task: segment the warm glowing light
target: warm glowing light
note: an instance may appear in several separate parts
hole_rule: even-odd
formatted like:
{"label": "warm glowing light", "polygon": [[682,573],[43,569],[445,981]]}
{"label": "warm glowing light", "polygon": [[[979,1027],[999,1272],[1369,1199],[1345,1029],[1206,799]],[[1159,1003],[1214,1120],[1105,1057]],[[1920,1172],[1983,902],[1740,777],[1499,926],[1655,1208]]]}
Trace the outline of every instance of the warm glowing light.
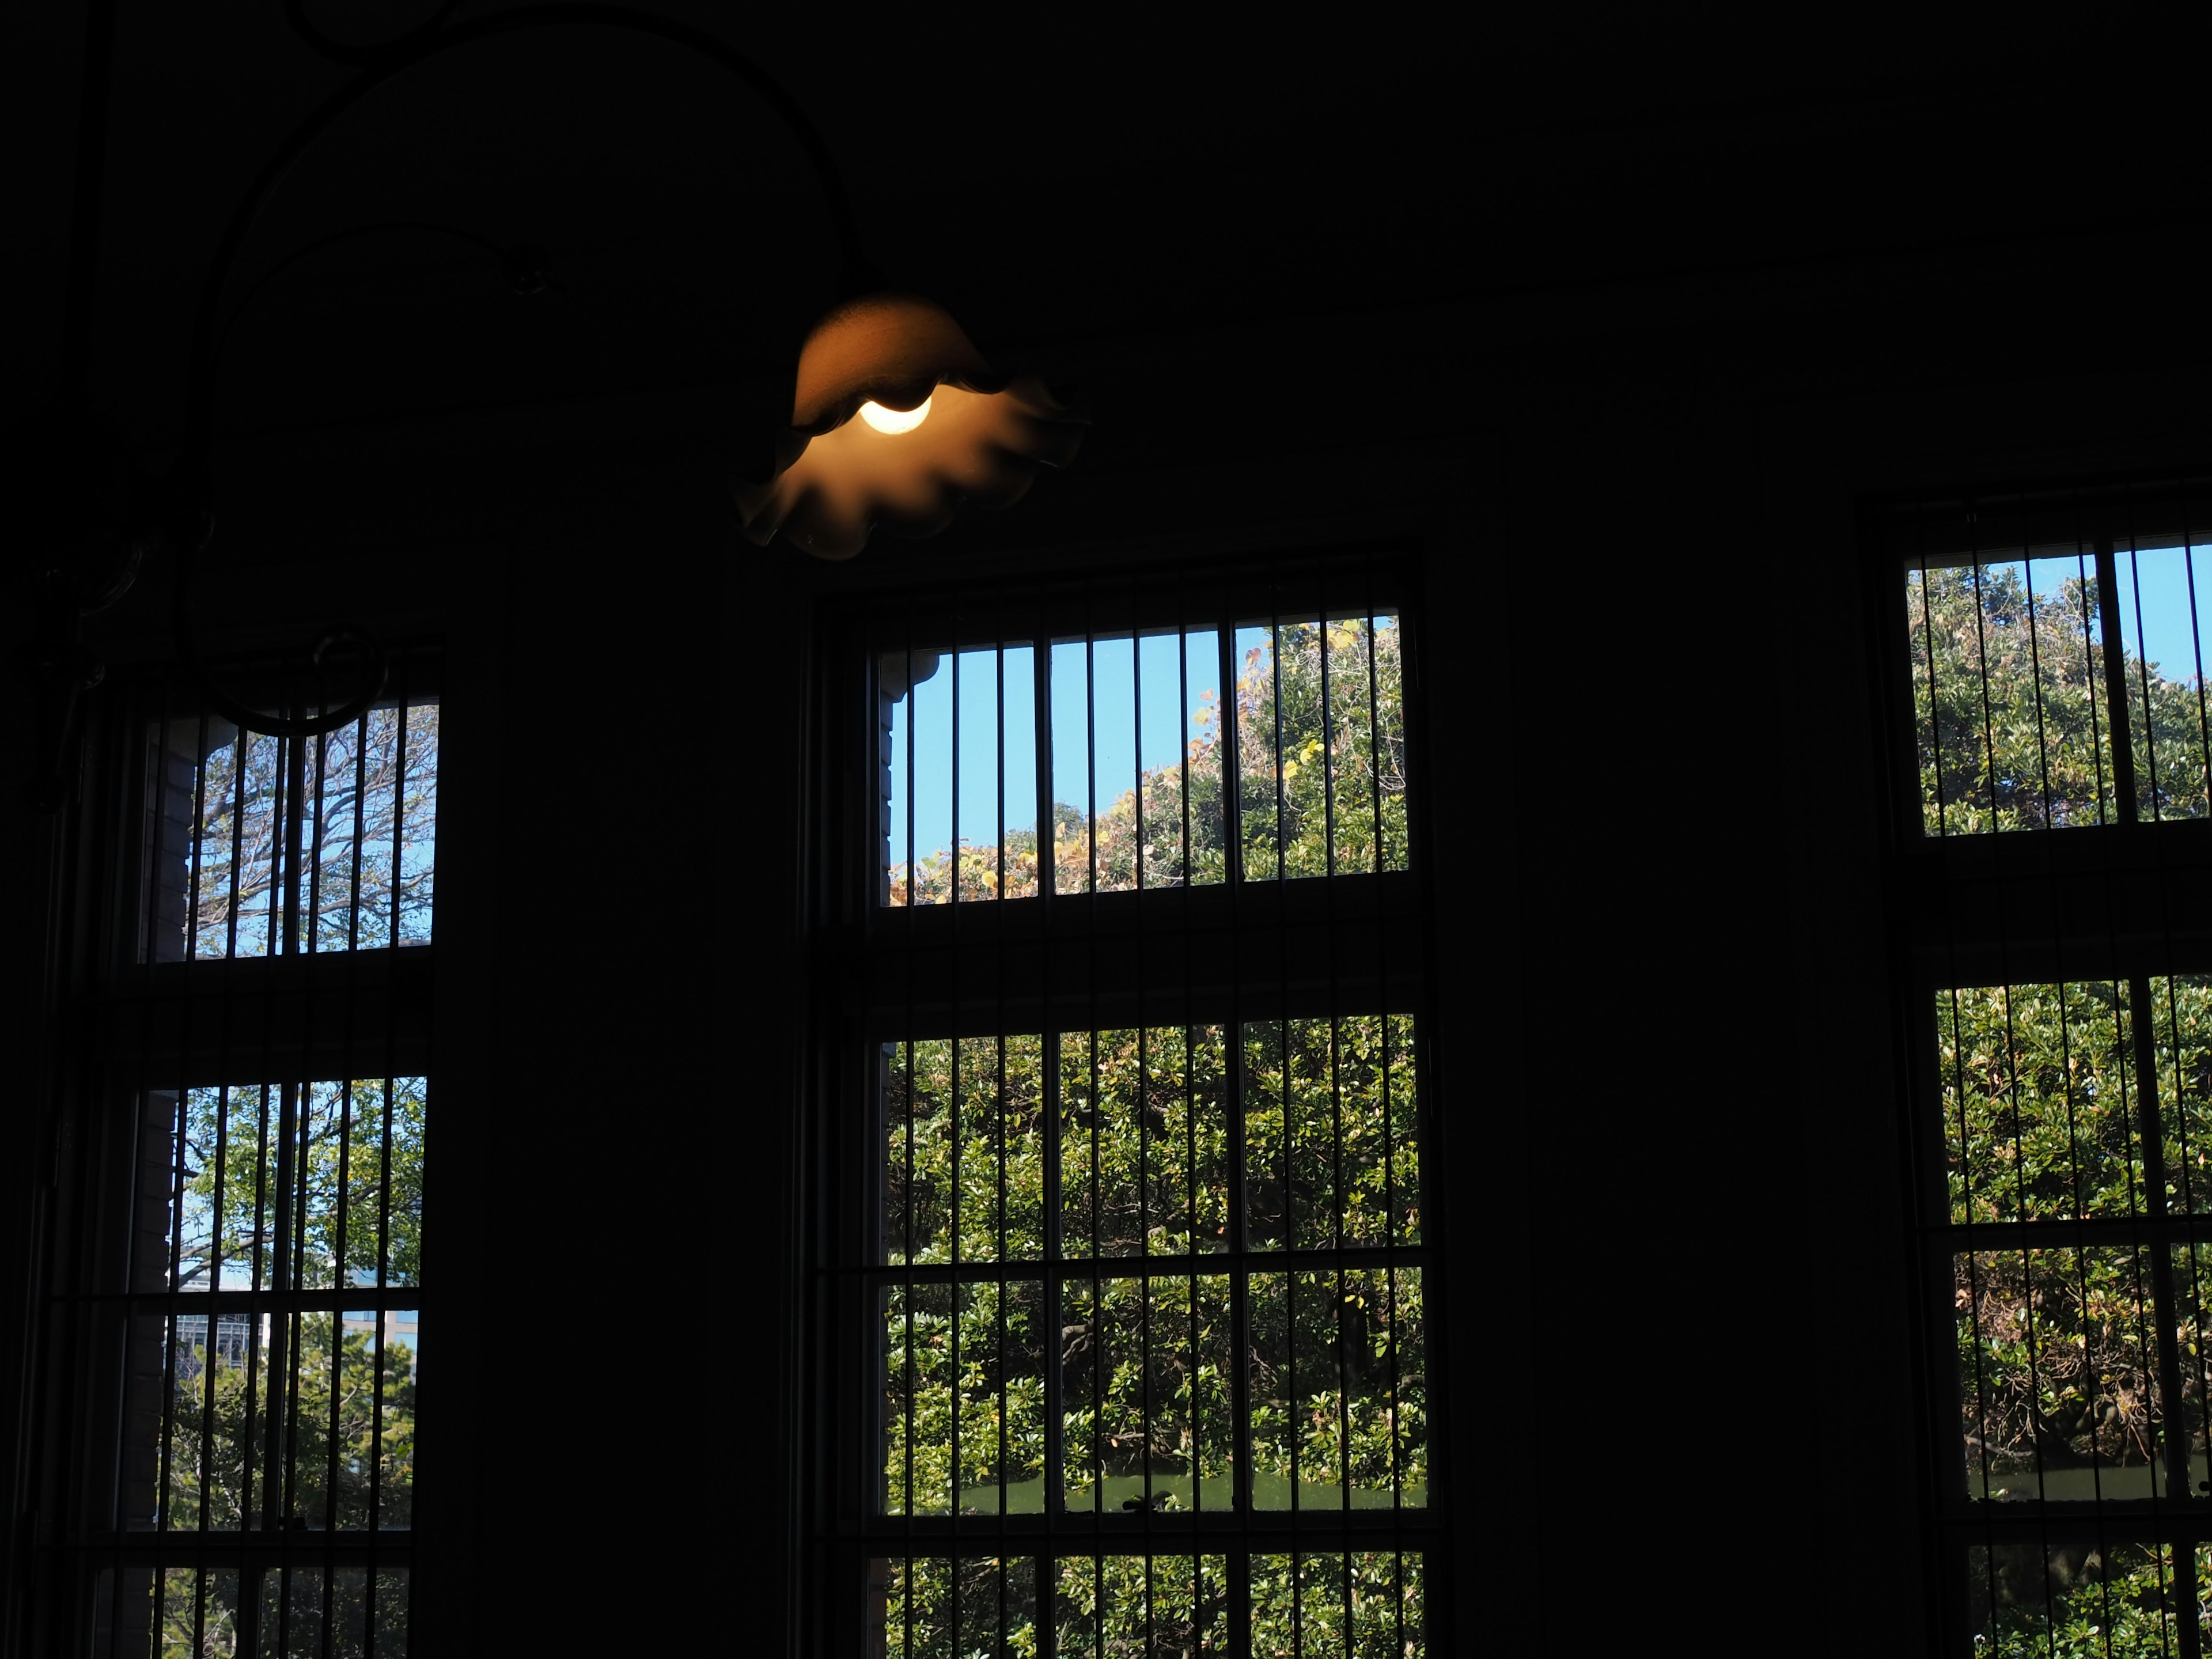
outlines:
{"label": "warm glowing light", "polygon": [[860,416],[870,427],[881,433],[895,434],[908,432],[920,426],[929,414],[932,399],[925,399],[920,405],[909,410],[902,411],[891,410],[872,400],[863,403],[860,410]]}

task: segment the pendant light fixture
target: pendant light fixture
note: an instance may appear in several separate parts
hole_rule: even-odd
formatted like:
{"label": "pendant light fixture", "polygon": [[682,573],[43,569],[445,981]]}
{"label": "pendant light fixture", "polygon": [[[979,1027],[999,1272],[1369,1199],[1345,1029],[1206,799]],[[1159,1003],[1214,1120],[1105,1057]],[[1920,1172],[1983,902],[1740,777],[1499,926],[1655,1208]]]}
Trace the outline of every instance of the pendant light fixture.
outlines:
{"label": "pendant light fixture", "polygon": [[775,477],[735,492],[746,535],[764,546],[779,534],[814,557],[842,560],[859,553],[878,525],[906,536],[928,535],[945,526],[963,502],[1004,507],[1024,494],[1041,467],[1066,465],[1080,445],[1086,422],[1083,412],[1056,398],[1038,378],[996,374],[944,307],[913,295],[876,292],[839,305],[816,324],[799,354],[790,428],[777,452],[782,465]]}

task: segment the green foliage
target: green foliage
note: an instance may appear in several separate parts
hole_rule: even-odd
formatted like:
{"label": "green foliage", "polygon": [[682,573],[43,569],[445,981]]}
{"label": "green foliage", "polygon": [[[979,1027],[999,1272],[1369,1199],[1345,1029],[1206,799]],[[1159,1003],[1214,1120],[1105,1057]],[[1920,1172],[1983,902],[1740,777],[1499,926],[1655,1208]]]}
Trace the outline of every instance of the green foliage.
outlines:
{"label": "green foliage", "polygon": [[[2084,562],[2039,559],[2027,565],[1987,565],[1911,573],[1907,579],[1912,672],[1925,823],[1929,834],[2090,825],[2117,821],[2114,740],[2097,583]],[[2127,728],[2138,817],[2143,819],[2207,816],[2206,708],[2198,685],[2164,678],[2131,653],[2124,655]]]}
{"label": "green foliage", "polygon": [[[2127,981],[1964,988],[1938,994],[1936,1012],[1949,1216],[1955,1224],[2117,1219],[2212,1210],[2212,980],[2151,978],[2149,1006],[2136,1008]],[[1957,1251],[1951,1267],[1966,1489],[1977,1499],[2148,1498],[2164,1491],[2169,1444],[2203,1441],[2212,1260],[2185,1243],[2161,1263],[2148,1243],[2084,1243],[2057,1231],[2009,1249]],[[2113,725],[2097,586],[2084,561],[1915,572],[1908,580],[1924,824],[1930,835],[2076,827],[2118,821]],[[2180,1607],[2168,1562],[2147,1547],[2056,1544],[1976,1549],[1971,1605],[1978,1652],[2008,1656],[2169,1654],[2179,1650],[2179,1622],[2204,1611]],[[2206,809],[2200,693],[2125,653],[2125,731],[2141,818],[2203,816]],[[2172,1274],[2181,1398],[2169,1399],[2160,1375],[2153,1279]],[[2154,1115],[2161,1152],[2156,1194],[2145,1149],[2145,1112]],[[2152,1077],[2141,1076],[2138,1043],[2147,1036]]]}
{"label": "green foliage", "polygon": [[1407,1659],[1423,1651],[1423,1565],[1418,1556],[1372,1553],[1256,1556],[1250,1560],[1249,1640],[1239,1647],[1231,1626],[1229,1565],[1224,1556],[1164,1551],[1146,1554],[1060,1557],[1043,1608],[1039,1608],[1036,1559],[912,1557],[876,1564],[875,1616],[887,1659],[974,1659],[1036,1654],[1040,1623],[1050,1619],[1057,1654],[1069,1659],[1163,1659],[1204,1655],[1337,1656],[1339,1659]]}
{"label": "green foliage", "polygon": [[[2069,1540],[1970,1549],[1969,1615],[1974,1627],[1974,1654],[1991,1659],[2170,1659],[2180,1651],[2181,1623],[2194,1616],[2202,1632],[2212,1635],[2207,1608],[2186,1609],[2177,1590],[2171,1548]],[[2200,1547],[2196,1566],[2199,1587],[2212,1585],[2212,1551]]]}
{"label": "green foliage", "polygon": [[[200,1343],[180,1348],[176,1359],[177,1412],[167,1455],[167,1516],[171,1529],[232,1529],[263,1525],[270,1509],[317,1528],[404,1528],[411,1513],[415,1439],[415,1363],[404,1344],[378,1342],[372,1332],[343,1329],[331,1314],[298,1315],[285,1334],[279,1375],[269,1375],[280,1351],[270,1331],[256,1333],[248,1363],[237,1363]],[[271,1452],[271,1415],[282,1416]]]}
{"label": "green foliage", "polygon": [[[210,1299],[194,1340],[173,1331],[164,1364],[175,1394],[167,1442],[159,1449],[163,1524],[172,1532],[230,1532],[270,1524],[344,1531],[410,1525],[414,1483],[416,1392],[413,1351],[330,1312],[247,1313]],[[188,1091],[179,1121],[184,1179],[176,1212],[179,1283],[193,1288],[357,1291],[372,1325],[379,1292],[420,1283],[425,1084],[419,1079]],[[404,1652],[407,1599],[404,1574],[379,1581],[373,1622],[366,1570],[304,1568],[264,1580],[261,1651],[280,1652],[279,1636],[319,1654],[327,1616],[333,1655]],[[182,1656],[238,1651],[240,1576],[234,1570],[168,1568],[153,1587],[161,1653]]]}
{"label": "green foliage", "polygon": [[[1242,873],[1249,879],[1404,870],[1408,856],[1401,630],[1392,617],[1283,623],[1273,638],[1247,649],[1233,688]],[[1195,719],[1204,729],[1177,761],[1151,769],[1089,824],[1078,807],[1055,802],[1049,856],[1055,893],[1091,892],[1099,892],[1223,882],[1230,867],[1223,781],[1224,720],[1218,701],[1207,692]],[[1041,857],[1035,830],[1009,832],[1004,848],[962,842],[891,870],[888,891],[894,905],[961,901],[1036,896]]]}
{"label": "green foliage", "polygon": [[[240,1363],[232,1363],[218,1345],[180,1344],[173,1360],[176,1395],[173,1424],[165,1451],[165,1517],[171,1530],[229,1532],[265,1525],[272,1513],[286,1524],[319,1530],[408,1527],[411,1520],[415,1456],[416,1385],[413,1357],[404,1345],[379,1342],[370,1332],[344,1329],[335,1315],[307,1312],[278,1330],[264,1327],[253,1334]],[[282,1622],[318,1653],[327,1611],[336,1655],[365,1655],[368,1583],[362,1571],[339,1571],[325,1584],[319,1571],[304,1567],[293,1576],[291,1618],[280,1619],[276,1575],[266,1580],[262,1620],[265,1651],[280,1651],[274,1638]],[[238,1650],[238,1573],[171,1569],[159,1585],[159,1638],[164,1655],[227,1654]],[[404,1651],[405,1586],[386,1578],[378,1596],[376,1653]],[[193,1645],[196,1623],[204,1645]]]}
{"label": "green foliage", "polygon": [[[416,1078],[382,1081],[195,1089],[186,1095],[183,1123],[187,1174],[181,1207],[180,1282],[233,1285],[249,1276],[264,1287],[274,1285],[281,1266],[285,1284],[301,1289],[341,1289],[366,1282],[402,1286],[420,1282],[425,1085]],[[297,1130],[291,1147],[279,1144],[288,1091]],[[290,1259],[276,1260],[280,1226],[289,1233]],[[289,1165],[289,1191],[278,1186]]]}
{"label": "green foliage", "polygon": [[[1229,1510],[1241,1471],[1256,1510],[1368,1507],[1426,1502],[1426,1330],[1419,1269],[1269,1270],[1270,1252],[1421,1243],[1420,1138],[1411,1017],[1362,1012],[1343,1017],[1061,1033],[917,1041],[886,1048],[882,1259],[892,1267],[1036,1262],[1036,1278],[890,1285],[884,1292],[884,1504],[889,1513],[1042,1511],[1050,1501],[1076,1510]],[[1407,854],[1400,637],[1395,624],[1285,624],[1279,659],[1265,645],[1249,653],[1235,690],[1243,872],[1255,878],[1404,869]],[[1060,1654],[1226,1651],[1227,1569],[1218,1556],[1066,1558],[1042,1610],[1031,1563],[926,1558],[890,1565],[888,1651],[916,1656],[1033,1651],[1036,1621],[1053,1619]],[[1107,890],[1146,885],[1224,878],[1220,718],[1209,706],[1206,733],[1088,824],[1072,807],[1056,810],[1051,854],[1055,891]],[[1341,1651],[1348,1594],[1358,1653],[1394,1651],[1402,1607],[1409,1645],[1419,1645],[1419,1564],[1385,1555],[1255,1562],[1253,1652]],[[987,898],[1000,891],[999,848],[959,848],[917,861],[915,902]],[[1036,837],[1010,836],[1003,872],[1009,898],[1036,891]],[[1055,1234],[1060,1261],[1090,1264],[1048,1308],[1041,1267]],[[1240,1224],[1246,1249],[1243,1349],[1228,1249]],[[1061,1469],[1048,1464],[1047,1383],[1058,1376]],[[1225,1271],[1148,1269],[1160,1257],[1219,1257]],[[1238,1434],[1232,1404],[1240,1370],[1249,1399],[1248,1431]],[[1231,1082],[1243,1104],[1242,1133],[1232,1125]]]}

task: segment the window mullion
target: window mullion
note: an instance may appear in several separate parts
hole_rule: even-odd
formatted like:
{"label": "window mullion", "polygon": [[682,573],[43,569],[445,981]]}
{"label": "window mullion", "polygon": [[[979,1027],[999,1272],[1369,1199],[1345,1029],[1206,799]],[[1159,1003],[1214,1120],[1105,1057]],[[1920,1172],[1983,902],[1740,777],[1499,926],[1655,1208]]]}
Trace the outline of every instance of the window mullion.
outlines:
{"label": "window mullion", "polygon": [[2109,723],[2114,793],[2118,823],[2130,824],[2138,821],[2137,802],[2130,731],[2124,645],[2112,538],[2100,535],[2094,543],[2107,720]]}
{"label": "window mullion", "polygon": [[2154,1005],[2148,975],[2136,973],[2128,981],[2132,1058],[2135,1068],[2138,1130],[2143,1157],[2145,1207],[2152,1225],[2153,1250],[2152,1275],[2160,1389],[2166,1400],[2166,1455],[2169,1493],[2186,1497],[2191,1491],[2187,1438],[2178,1431],[2181,1395],[2177,1319],[2166,1173],[2155,1052]]}

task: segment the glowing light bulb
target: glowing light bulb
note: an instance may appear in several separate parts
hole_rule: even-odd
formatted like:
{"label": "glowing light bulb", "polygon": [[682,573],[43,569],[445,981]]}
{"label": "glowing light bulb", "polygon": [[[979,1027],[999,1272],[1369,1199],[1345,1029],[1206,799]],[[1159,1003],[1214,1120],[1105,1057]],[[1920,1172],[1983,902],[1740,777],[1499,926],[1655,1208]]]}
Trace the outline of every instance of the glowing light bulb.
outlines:
{"label": "glowing light bulb", "polygon": [[910,410],[893,410],[872,400],[863,403],[860,411],[862,419],[875,430],[888,434],[896,434],[913,430],[922,423],[930,411],[931,399],[925,399],[921,404]]}

